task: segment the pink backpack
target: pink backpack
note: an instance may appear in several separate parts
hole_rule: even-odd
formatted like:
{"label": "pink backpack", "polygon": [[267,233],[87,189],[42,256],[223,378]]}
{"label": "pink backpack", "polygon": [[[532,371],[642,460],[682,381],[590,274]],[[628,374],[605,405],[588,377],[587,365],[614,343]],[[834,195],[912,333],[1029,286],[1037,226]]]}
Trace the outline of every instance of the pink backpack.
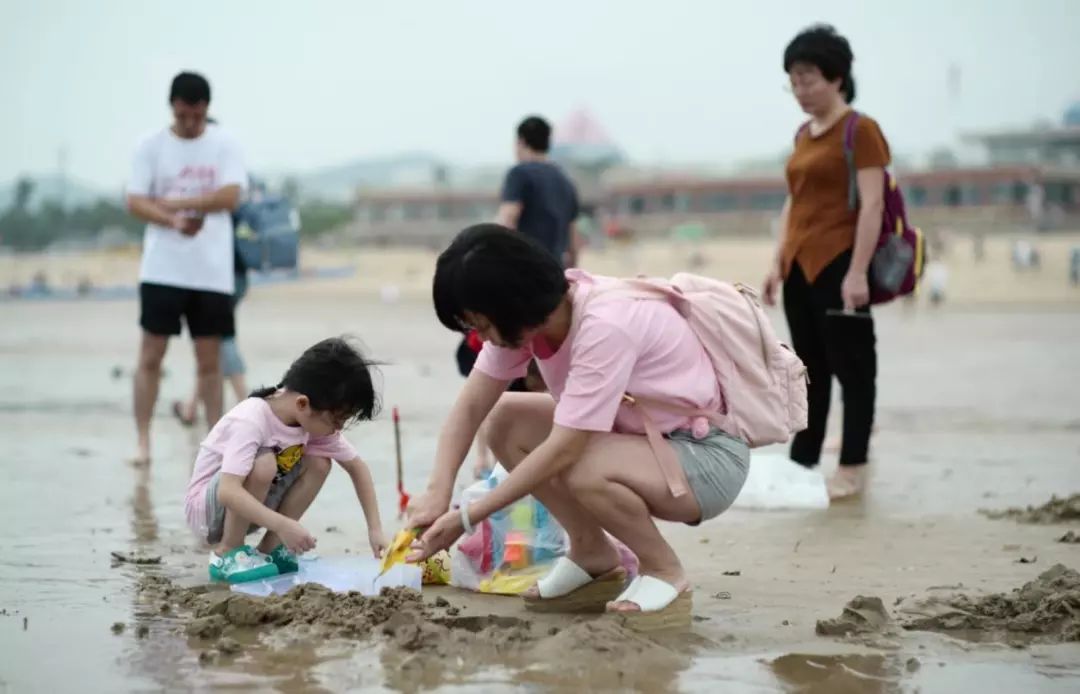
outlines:
{"label": "pink backpack", "polygon": [[685,493],[674,452],[661,436],[645,410],[655,408],[690,417],[705,417],[717,428],[744,441],[752,448],[788,441],[793,434],[807,428],[807,369],[791,348],[779,341],[753,290],[743,284],[732,284],[689,273],[678,273],[669,280],[646,278],[620,280],[616,285],[593,291],[594,296],[616,295],[668,300],[685,318],[704,348],[714,368],[722,397],[722,411],[704,412],[653,399],[638,398],[628,392],[623,398],[630,404],[640,407],[648,438],[674,495]]}

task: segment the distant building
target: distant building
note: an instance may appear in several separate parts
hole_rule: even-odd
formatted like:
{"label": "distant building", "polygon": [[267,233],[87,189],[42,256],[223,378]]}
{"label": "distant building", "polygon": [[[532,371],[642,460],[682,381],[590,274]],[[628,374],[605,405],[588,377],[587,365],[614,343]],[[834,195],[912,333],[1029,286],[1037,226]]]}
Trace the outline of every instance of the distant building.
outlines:
{"label": "distant building", "polygon": [[379,245],[419,245],[439,247],[457,231],[468,225],[493,219],[499,204],[498,189],[482,190],[434,189],[402,189],[360,190],[354,198],[354,222],[350,230],[350,236],[359,241]]}
{"label": "distant building", "polygon": [[[1080,225],[1080,102],[1067,110],[1063,126],[967,136],[986,147],[990,166],[902,172],[899,178],[914,223],[927,228],[945,227],[957,230],[1008,231],[1035,226],[1041,230]],[[695,222],[713,235],[767,235],[788,193],[782,174],[734,177],[637,171],[628,178],[625,157],[598,124],[584,111],[573,114],[556,132],[552,155],[574,178],[582,192],[584,215],[631,230],[639,237],[664,237],[676,226]],[[441,245],[463,226],[492,218],[499,202],[496,186],[489,190],[447,189],[360,191],[355,198],[354,238],[363,242]]]}
{"label": "distant building", "polygon": [[1075,224],[1080,216],[1080,122],[1080,101],[1066,109],[1060,126],[1048,125],[1026,129],[969,135],[966,139],[981,144],[986,150],[991,166],[1031,166],[1039,172],[1026,200],[1030,218],[1039,229],[1046,229]]}
{"label": "distant building", "polygon": [[[788,192],[783,177],[752,179],[743,178],[658,180],[610,186],[607,190],[606,207],[619,223],[644,236],[664,234],[674,226],[691,221],[701,223],[717,234],[741,235],[769,233],[771,220],[779,213]],[[1043,167],[1025,166],[997,166],[908,173],[899,177],[914,224],[940,225],[958,229],[979,229],[990,231],[1030,225],[1031,215],[1028,205],[1033,190],[1060,191],[1080,191],[1080,172],[1050,170]],[[1078,212],[1074,204],[1061,222],[1077,223]]]}
{"label": "distant building", "polygon": [[985,146],[991,165],[1014,165],[1021,164],[1080,169],[1080,101],[1068,107],[1063,116],[1061,125],[1047,125],[1026,129],[968,135],[965,139]]}

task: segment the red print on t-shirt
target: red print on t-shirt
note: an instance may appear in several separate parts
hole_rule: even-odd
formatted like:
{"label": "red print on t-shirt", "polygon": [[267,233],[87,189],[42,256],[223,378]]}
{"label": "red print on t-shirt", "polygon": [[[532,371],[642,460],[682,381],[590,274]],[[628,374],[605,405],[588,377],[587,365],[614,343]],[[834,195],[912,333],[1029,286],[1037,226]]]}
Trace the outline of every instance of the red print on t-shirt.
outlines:
{"label": "red print on t-shirt", "polygon": [[210,165],[187,165],[182,168],[175,177],[167,178],[164,182],[165,197],[174,196],[178,197],[205,194],[216,190],[217,167]]}

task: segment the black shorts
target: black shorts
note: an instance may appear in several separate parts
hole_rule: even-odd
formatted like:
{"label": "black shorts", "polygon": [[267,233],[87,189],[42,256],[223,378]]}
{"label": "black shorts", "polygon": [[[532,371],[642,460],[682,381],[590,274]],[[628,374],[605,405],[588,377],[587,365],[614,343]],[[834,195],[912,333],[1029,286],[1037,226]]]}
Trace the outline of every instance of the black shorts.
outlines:
{"label": "black shorts", "polygon": [[161,336],[177,335],[181,334],[181,316],[192,338],[209,337],[233,337],[235,332],[233,297],[228,294],[203,290],[197,290],[145,283],[140,284],[140,326],[148,333]]}

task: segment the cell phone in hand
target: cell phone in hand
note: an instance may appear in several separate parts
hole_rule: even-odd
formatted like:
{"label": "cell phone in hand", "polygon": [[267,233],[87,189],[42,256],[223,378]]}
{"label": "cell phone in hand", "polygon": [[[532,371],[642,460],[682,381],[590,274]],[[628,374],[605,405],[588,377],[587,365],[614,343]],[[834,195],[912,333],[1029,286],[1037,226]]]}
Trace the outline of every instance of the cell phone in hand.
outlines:
{"label": "cell phone in hand", "polygon": [[871,319],[871,314],[864,312],[859,312],[855,310],[835,309],[827,309],[825,313],[827,317],[854,318]]}

